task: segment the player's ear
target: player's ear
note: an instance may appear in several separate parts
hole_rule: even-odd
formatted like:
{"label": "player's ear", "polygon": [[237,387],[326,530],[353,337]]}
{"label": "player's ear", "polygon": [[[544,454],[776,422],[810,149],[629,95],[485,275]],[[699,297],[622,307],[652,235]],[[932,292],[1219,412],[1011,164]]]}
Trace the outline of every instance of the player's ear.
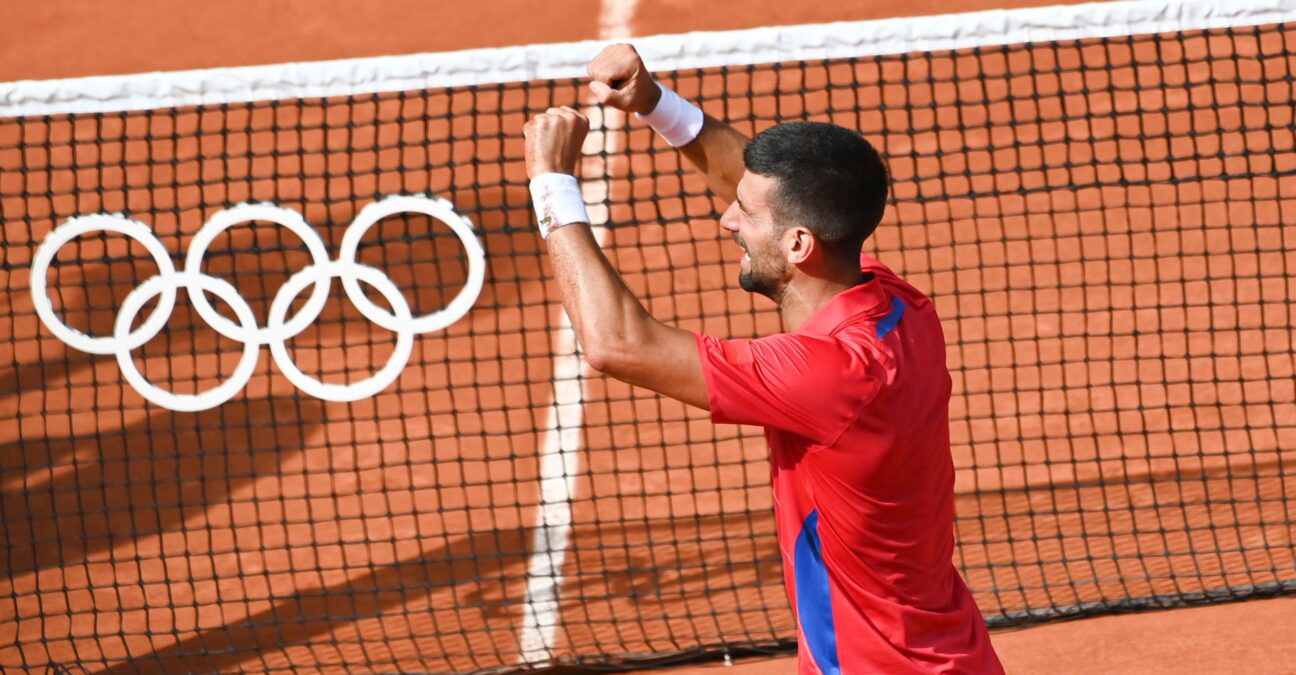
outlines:
{"label": "player's ear", "polygon": [[787,262],[794,265],[802,264],[818,253],[820,248],[818,240],[808,228],[801,226],[791,226],[786,229],[781,240]]}

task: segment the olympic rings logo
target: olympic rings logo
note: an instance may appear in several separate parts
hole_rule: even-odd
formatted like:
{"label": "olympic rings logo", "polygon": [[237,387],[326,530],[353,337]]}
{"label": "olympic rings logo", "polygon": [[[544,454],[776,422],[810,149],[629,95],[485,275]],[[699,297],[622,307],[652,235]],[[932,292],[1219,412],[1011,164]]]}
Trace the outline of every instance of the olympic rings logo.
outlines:
{"label": "olympic rings logo", "polygon": [[[120,215],[101,214],[73,217],[54,229],[38,248],[32,262],[30,287],[38,318],[57,337],[74,349],[93,354],[114,355],[126,381],[148,401],[169,409],[189,412],[209,409],[230,400],[248,382],[257,365],[261,345],[268,345],[274,362],[285,377],[305,393],[324,400],[340,402],[369,398],[387,387],[400,375],[412,352],[414,335],[440,330],[461,318],[476,302],[485,278],[485,253],[468,220],[457,213],[447,200],[429,197],[391,196],[365,206],[344,232],[338,260],[330,260],[324,242],[297,211],[271,204],[242,204],[217,212],[202,226],[191,241],[182,272],[175,269],[168,251],[148,226]],[[67,325],[56,314],[48,295],[46,273],[58,249],[79,235],[98,231],[117,232],[142,243],[160,271],[130,292],[119,308],[111,336],[92,337]],[[382,219],[401,212],[422,213],[449,225],[467,252],[468,272],[464,286],[446,307],[416,318],[400,290],[383,271],[356,261],[358,245],[369,228]],[[339,278],[350,302],[369,320],[396,334],[396,346],[385,365],[370,377],[347,385],[326,383],[305,374],[294,364],[286,343],[318,318],[327,302],[333,277]],[[196,312],[219,334],[243,344],[242,355],[229,379],[212,389],[193,394],[179,394],[165,390],[144,379],[129,353],[157,336],[170,318],[179,288],[184,288]],[[313,262],[293,275],[280,287],[271,302],[266,327],[259,327],[249,304],[229,282],[201,272],[206,250],[220,233],[239,222],[266,221],[288,228],[304,242]],[[371,302],[359,286],[361,281],[375,288],[392,308],[390,312]],[[205,293],[216,295],[233,310],[235,322],[213,309]],[[153,311],[134,331],[130,329],[142,307],[156,295],[160,299]],[[314,288],[297,314],[288,316],[292,303],[309,285]]]}

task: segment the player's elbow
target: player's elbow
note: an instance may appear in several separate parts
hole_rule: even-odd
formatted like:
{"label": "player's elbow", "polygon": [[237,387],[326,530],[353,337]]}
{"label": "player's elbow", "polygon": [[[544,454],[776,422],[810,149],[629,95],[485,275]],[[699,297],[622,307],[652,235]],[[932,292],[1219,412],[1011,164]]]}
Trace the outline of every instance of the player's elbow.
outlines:
{"label": "player's elbow", "polygon": [[623,340],[611,335],[589,336],[581,342],[585,359],[591,369],[603,374],[615,376],[625,369],[633,353]]}
{"label": "player's elbow", "polygon": [[584,353],[585,361],[591,369],[599,373],[606,374],[609,363],[607,355],[602,351],[593,351],[586,349]]}
{"label": "player's elbow", "polygon": [[591,368],[603,374],[622,379],[628,374],[637,372],[645,366],[644,361],[651,359],[649,345],[655,324],[638,303],[633,302],[621,312],[607,315],[603,321],[583,321],[579,329],[579,338],[586,360]]}

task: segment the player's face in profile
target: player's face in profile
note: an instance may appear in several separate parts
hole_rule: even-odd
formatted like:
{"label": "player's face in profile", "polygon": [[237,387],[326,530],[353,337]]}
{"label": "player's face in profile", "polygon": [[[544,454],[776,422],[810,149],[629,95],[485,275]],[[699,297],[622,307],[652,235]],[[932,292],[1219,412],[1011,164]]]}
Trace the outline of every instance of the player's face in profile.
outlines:
{"label": "player's face in profile", "polygon": [[782,229],[776,221],[770,201],[777,184],[777,179],[747,172],[737,185],[737,197],[720,219],[721,225],[728,230],[744,253],[740,262],[739,285],[748,292],[759,293],[777,301],[781,295],[785,281],[786,264],[778,245],[778,237]]}

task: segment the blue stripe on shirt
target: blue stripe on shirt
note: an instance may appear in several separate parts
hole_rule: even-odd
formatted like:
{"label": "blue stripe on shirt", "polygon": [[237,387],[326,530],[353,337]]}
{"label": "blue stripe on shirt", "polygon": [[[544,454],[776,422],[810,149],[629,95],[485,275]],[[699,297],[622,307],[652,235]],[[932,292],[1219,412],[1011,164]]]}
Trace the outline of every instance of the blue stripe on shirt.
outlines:
{"label": "blue stripe on shirt", "polygon": [[824,675],[838,675],[840,671],[828,576],[824,562],[817,530],[818,514],[817,508],[807,516],[795,544],[794,565],[798,619],[812,658]]}
{"label": "blue stripe on shirt", "polygon": [[905,305],[902,299],[898,296],[892,297],[892,304],[889,313],[882,319],[875,326],[878,339],[882,339],[896,327],[905,310]]}

